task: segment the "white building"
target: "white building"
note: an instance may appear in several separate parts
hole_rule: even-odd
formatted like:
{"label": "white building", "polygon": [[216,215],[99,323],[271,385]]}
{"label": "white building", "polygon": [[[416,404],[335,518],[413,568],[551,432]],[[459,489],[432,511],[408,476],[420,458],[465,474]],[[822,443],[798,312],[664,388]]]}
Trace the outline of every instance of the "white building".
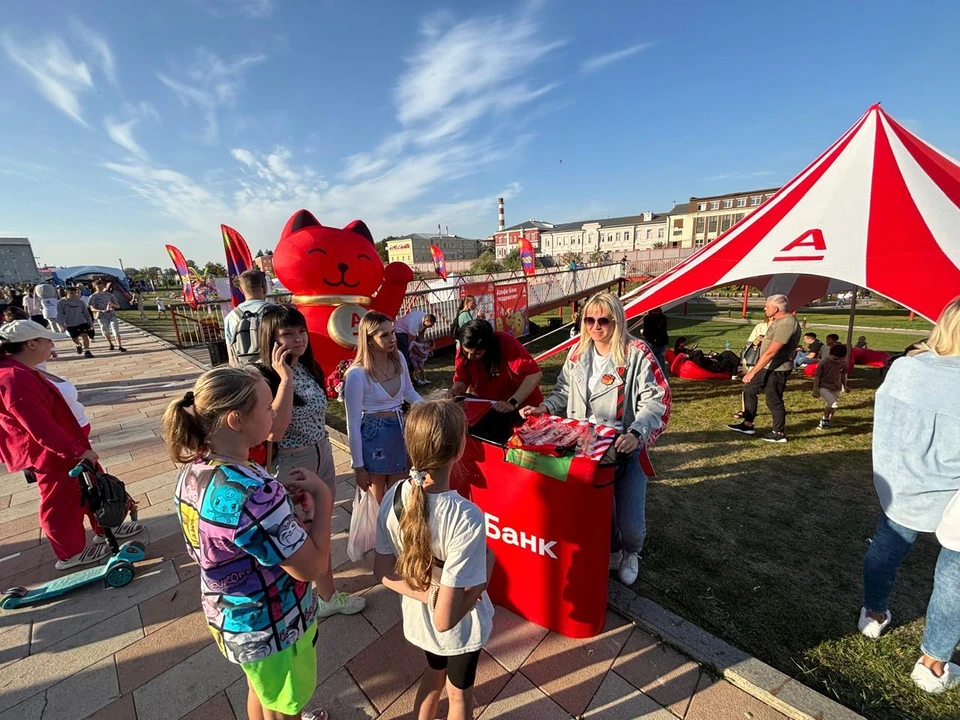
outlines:
{"label": "white building", "polygon": [[544,255],[558,256],[570,252],[588,254],[598,251],[615,253],[652,247],[665,239],[667,215],[658,213],[646,212],[640,215],[611,218],[579,221],[557,225],[549,230],[540,230],[540,252]]}

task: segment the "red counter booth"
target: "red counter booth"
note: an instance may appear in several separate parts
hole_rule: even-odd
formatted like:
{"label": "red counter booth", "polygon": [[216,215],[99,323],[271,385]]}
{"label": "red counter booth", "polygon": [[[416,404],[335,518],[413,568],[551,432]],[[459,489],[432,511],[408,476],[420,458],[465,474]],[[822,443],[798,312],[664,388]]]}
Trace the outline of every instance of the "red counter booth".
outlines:
{"label": "red counter booth", "polygon": [[[491,600],[528,620],[563,635],[576,638],[590,637],[601,633],[606,616],[613,493],[613,466],[599,466],[591,482],[556,479],[506,462],[503,444],[510,435],[508,423],[490,432],[489,422],[485,433],[475,427],[454,478],[458,491],[478,505],[485,513],[488,544],[498,560],[488,590]],[[509,423],[510,415],[494,418]]]}

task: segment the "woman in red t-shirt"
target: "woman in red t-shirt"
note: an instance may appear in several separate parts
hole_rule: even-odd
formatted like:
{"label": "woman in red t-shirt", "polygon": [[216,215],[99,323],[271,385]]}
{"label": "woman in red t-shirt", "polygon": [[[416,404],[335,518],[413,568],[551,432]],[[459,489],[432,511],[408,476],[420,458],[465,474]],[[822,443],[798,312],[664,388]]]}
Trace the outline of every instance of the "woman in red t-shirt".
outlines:
{"label": "woman in red t-shirt", "polygon": [[516,338],[505,332],[494,332],[489,323],[484,320],[473,320],[462,327],[451,392],[454,397],[462,395],[469,390],[477,397],[496,401],[492,409],[502,412],[509,412],[528,405],[538,406],[544,400],[539,387],[542,373],[537,363]]}

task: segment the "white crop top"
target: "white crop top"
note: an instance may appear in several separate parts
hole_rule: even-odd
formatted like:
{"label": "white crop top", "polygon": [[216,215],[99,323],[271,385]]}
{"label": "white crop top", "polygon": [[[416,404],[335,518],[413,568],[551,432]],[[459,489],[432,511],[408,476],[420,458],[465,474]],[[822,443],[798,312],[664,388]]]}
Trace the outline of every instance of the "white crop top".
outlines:
{"label": "white crop top", "polygon": [[81,428],[85,427],[91,423],[85,415],[85,408],[78,400],[78,392],[76,388],[69,380],[61,379],[58,381],[53,379],[54,376],[48,374],[47,376],[50,381],[58,390],[64,398],[74,415]]}
{"label": "white crop top", "polygon": [[398,411],[405,401],[411,403],[421,402],[422,398],[413,387],[406,361],[401,359],[401,384],[395,396],[391,395],[361,367],[353,366],[346,372],[343,391],[348,430],[348,437],[352,459],[352,467],[363,467],[361,424],[362,414],[367,413],[376,413]]}

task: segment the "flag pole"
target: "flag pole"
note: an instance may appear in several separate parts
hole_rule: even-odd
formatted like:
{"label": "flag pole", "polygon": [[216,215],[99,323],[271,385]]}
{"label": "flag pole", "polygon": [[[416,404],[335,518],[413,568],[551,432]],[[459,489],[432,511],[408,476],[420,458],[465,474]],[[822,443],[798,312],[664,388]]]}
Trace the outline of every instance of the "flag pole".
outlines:
{"label": "flag pole", "polygon": [[857,299],[858,291],[859,287],[854,285],[851,298],[849,315],[847,333],[847,345],[848,353],[852,353],[853,342],[853,336]]}

